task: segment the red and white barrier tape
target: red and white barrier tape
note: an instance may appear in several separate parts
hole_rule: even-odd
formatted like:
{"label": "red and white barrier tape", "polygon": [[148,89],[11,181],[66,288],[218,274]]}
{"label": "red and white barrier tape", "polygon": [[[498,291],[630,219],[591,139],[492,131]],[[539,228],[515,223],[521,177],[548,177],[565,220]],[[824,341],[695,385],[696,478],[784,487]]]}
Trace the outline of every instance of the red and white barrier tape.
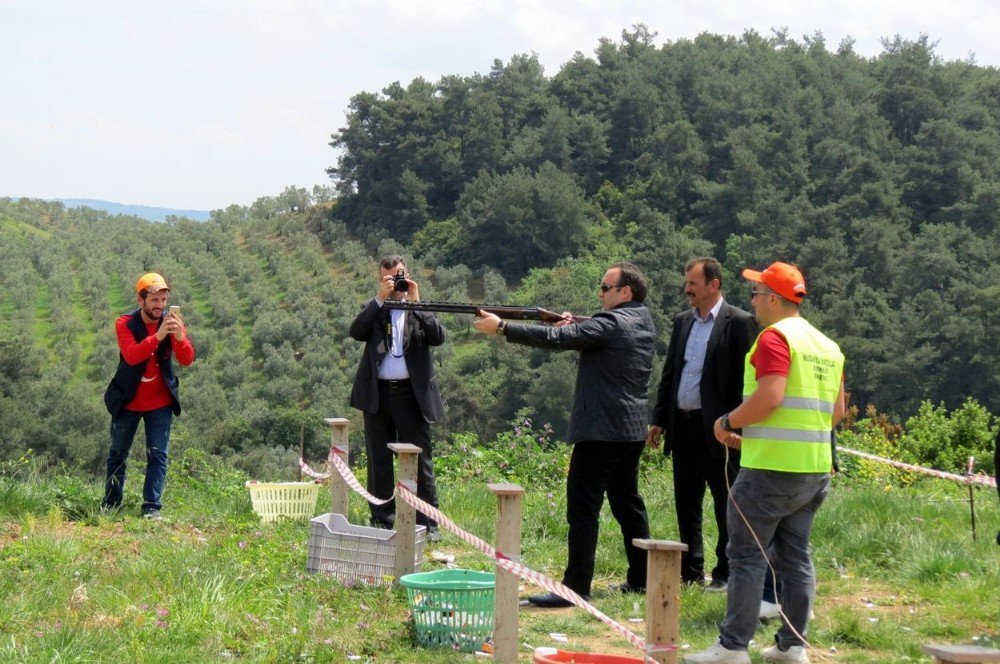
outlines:
{"label": "red and white barrier tape", "polygon": [[837,446],[837,452],[845,452],[863,458],[887,464],[902,469],[930,476],[959,482],[967,484],[980,484],[992,487],[997,487],[995,479],[983,474],[971,474],[971,458],[969,466],[969,474],[962,475],[918,466],[843,447]]}
{"label": "red and white barrier tape", "polygon": [[[368,502],[377,505],[381,505],[390,502],[394,498],[381,499],[376,497],[371,494],[362,486],[348,466],[343,460],[340,455],[343,451],[335,447],[331,447],[328,459],[330,467],[335,467],[344,481],[356,492],[363,496]],[[314,471],[300,458],[299,462],[303,472],[317,479],[327,479],[331,477],[333,473],[318,473]]]}
{"label": "red and white barrier tape", "polygon": [[[658,644],[648,644],[640,637],[602,612],[566,586],[526,566],[497,550],[484,540],[462,529],[441,511],[417,497],[413,491],[401,483],[397,483],[396,492],[400,499],[428,517],[488,557],[494,560],[499,567],[556,594],[582,609],[607,625],[634,646],[645,652],[647,661],[656,661],[649,657],[651,653],[665,652],[678,649],[676,645]],[[366,491],[340,456],[332,451],[329,458],[331,467],[336,469],[346,483],[370,502],[376,504],[382,504],[388,501],[376,498]],[[319,474],[313,471],[300,459],[303,471],[320,480]]]}

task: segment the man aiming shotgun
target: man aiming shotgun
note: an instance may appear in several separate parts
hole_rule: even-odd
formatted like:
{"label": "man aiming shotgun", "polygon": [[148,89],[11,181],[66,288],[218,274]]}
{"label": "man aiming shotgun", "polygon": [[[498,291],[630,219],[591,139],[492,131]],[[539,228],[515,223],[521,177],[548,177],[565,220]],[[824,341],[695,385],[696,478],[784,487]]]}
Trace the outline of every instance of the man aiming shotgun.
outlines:
{"label": "man aiming shotgun", "polygon": [[[474,323],[475,329],[486,334],[497,334],[514,343],[556,350],[577,350],[580,355],[567,441],[573,446],[567,483],[568,561],[562,583],[586,599],[590,595],[597,547],[599,515],[605,495],[621,528],[628,564],[626,581],[615,588],[623,592],[645,592],[646,577],[646,553],[632,545],[633,538],[648,539],[649,532],[646,508],[638,489],[638,463],[644,448],[647,428],[647,394],[654,353],[655,331],[649,310],[643,303],[647,292],[644,274],[632,263],[618,263],[608,268],[599,285],[600,312],[585,320],[566,313],[552,326],[510,323],[484,309]],[[532,604],[542,607],[566,607],[571,603],[558,595],[550,593],[527,598]]]}

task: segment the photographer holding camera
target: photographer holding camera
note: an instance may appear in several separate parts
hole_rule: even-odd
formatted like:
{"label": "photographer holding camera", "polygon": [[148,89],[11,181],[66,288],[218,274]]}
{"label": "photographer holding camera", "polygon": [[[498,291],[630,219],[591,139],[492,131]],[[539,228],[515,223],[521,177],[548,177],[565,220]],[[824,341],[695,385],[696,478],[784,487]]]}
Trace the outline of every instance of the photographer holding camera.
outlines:
{"label": "photographer holding camera", "polygon": [[[387,299],[419,300],[419,285],[410,279],[401,256],[392,255],[380,260],[378,290],[374,298],[365,302],[348,331],[352,338],[365,343],[352,391],[350,405],[363,411],[367,460],[367,490],[378,498],[391,498],[394,492],[393,455],[386,445],[392,442],[412,443],[422,448],[418,463],[418,496],[431,505],[438,506],[432,460],[430,425],[443,417],[443,404],[432,364],[430,348],[442,344],[447,336],[445,330],[433,313],[415,311],[389,310],[382,306]],[[370,506],[372,526],[392,529],[395,517],[394,502]],[[439,540],[436,522],[417,512],[417,524],[427,525],[429,541]]]}
{"label": "photographer holding camera", "polygon": [[172,418],[181,414],[178,392],[179,381],[175,373],[172,361],[175,357],[182,366],[189,366],[195,358],[195,352],[177,306],[166,309],[171,291],[164,278],[156,273],[147,273],[138,279],[135,287],[138,309],[116,319],[116,332],[120,353],[119,364],[103,398],[111,417],[111,441],[107,464],[103,508],[116,509],[122,505],[128,456],[140,421],[144,421],[147,452],[147,463],[141,512],[144,518],[159,519],[168,459],[168,447]]}

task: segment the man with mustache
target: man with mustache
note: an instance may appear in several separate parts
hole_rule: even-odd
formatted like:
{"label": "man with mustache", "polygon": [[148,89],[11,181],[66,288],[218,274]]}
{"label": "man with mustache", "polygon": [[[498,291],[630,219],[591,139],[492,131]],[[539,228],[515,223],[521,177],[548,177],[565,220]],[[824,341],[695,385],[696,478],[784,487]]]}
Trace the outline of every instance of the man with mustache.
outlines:
{"label": "man with mustache", "polygon": [[712,425],[719,416],[737,407],[742,401],[744,359],[760,329],[751,314],[727,303],[722,296],[722,269],[716,258],[704,257],[690,260],[685,267],[685,292],[693,308],[676,315],[646,444],[656,448],[664,434],[663,453],[673,456],[675,504],[680,540],[689,547],[682,555],[681,581],[700,586],[704,584],[704,552],[702,540],[702,505],[706,487],[711,491],[718,530],[716,561],[709,590],[725,591],[730,572],[725,548],[728,542],[726,510],[729,487],[734,482],[740,467],[739,451],[731,451],[727,469],[725,448],[716,443]]}

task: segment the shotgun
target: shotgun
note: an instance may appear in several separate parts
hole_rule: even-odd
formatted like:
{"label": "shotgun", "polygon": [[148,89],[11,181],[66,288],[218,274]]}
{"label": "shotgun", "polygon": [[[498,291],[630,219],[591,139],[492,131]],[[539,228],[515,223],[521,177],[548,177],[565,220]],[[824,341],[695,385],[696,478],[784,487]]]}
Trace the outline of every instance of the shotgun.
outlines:
{"label": "shotgun", "polygon": [[[433,301],[416,301],[385,299],[384,306],[389,309],[398,309],[408,311],[420,311],[465,314],[475,314],[481,310],[495,315],[503,319],[520,320],[538,320],[551,325],[564,319],[560,314],[543,308],[530,306],[510,306]],[[588,318],[573,315],[572,322],[579,322]]]}

